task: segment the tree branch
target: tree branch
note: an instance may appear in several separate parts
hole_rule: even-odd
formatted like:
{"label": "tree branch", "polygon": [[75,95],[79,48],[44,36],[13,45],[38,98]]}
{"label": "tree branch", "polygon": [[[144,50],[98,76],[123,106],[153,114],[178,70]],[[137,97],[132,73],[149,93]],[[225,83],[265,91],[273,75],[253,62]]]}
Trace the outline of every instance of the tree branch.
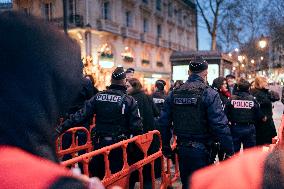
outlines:
{"label": "tree branch", "polygon": [[204,20],[207,27],[207,29],[210,35],[212,36],[212,33],[210,24],[204,13],[204,12],[201,6],[200,5],[199,1],[197,0],[196,1],[196,3],[201,13],[202,17]]}
{"label": "tree branch", "polygon": [[215,15],[216,13],[213,8],[212,1],[213,0],[210,0],[210,8],[213,14]]}

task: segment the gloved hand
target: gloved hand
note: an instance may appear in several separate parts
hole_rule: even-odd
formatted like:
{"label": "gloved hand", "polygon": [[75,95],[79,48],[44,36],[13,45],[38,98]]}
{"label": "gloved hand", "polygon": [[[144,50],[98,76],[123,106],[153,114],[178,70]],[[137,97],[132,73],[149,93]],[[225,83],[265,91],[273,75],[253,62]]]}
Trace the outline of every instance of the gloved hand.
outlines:
{"label": "gloved hand", "polygon": [[170,146],[163,146],[162,148],[162,152],[165,157],[171,159],[173,156],[173,152]]}

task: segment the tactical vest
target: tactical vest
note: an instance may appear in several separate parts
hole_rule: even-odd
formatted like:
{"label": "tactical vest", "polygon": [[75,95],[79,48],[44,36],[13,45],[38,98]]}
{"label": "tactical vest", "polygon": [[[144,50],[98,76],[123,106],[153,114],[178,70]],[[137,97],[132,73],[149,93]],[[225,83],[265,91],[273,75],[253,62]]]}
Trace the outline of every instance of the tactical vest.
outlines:
{"label": "tactical vest", "polygon": [[173,123],[174,131],[177,136],[185,136],[204,134],[208,133],[208,129],[206,111],[202,101],[202,97],[204,90],[208,87],[204,83],[198,82],[187,82],[179,88],[173,91]]}
{"label": "tactical vest", "polygon": [[232,106],[231,113],[231,120],[229,120],[233,123],[254,123],[255,121],[254,111],[253,108],[255,104],[254,98],[252,95],[244,96],[238,96],[234,95],[231,97],[231,101],[230,101]]}
{"label": "tactical vest", "polygon": [[122,91],[109,89],[109,90],[104,91],[97,94],[95,98],[96,98],[96,132],[97,132],[99,136],[114,136],[112,137],[118,136],[122,134],[126,134],[127,129],[126,124],[125,113],[126,115],[125,108],[125,99],[126,95]]}
{"label": "tactical vest", "polygon": [[157,91],[153,93],[152,98],[153,96],[153,101],[159,110],[160,113],[161,111],[161,110],[164,104],[166,97],[163,93],[159,92],[158,93]]}

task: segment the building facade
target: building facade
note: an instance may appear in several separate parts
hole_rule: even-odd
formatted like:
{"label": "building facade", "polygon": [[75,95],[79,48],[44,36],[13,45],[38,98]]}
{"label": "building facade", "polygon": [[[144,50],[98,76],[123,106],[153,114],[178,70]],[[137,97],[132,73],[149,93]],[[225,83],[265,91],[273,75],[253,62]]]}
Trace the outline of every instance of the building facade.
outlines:
{"label": "building facade", "polygon": [[[117,66],[123,66],[125,69],[131,67],[135,69],[135,77],[139,79],[149,91],[157,79],[161,79],[170,80],[171,72],[171,68],[170,57],[173,51],[180,51],[197,50],[197,31],[196,27],[197,17],[195,2],[194,0],[67,0],[68,28],[68,34],[80,43],[82,54],[82,59],[85,66],[84,73],[94,75],[96,82],[96,86],[101,90],[109,85],[112,69]],[[24,11],[27,14],[32,14],[53,22],[63,28],[63,5],[61,0],[15,0],[12,8]]]}

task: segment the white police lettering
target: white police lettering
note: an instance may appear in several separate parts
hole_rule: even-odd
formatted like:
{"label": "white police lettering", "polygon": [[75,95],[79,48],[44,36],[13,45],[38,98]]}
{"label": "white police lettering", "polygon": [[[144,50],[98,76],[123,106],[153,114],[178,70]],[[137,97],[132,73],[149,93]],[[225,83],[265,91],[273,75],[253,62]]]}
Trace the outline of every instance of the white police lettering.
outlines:
{"label": "white police lettering", "polygon": [[101,101],[114,102],[119,102],[121,100],[121,96],[106,94],[99,94],[96,98],[97,101]]}
{"label": "white police lettering", "polygon": [[191,104],[195,105],[197,102],[197,98],[174,98],[174,104],[181,104],[179,105],[184,104],[190,105]]}
{"label": "white police lettering", "polygon": [[153,98],[153,102],[156,104],[159,104],[164,103],[165,100],[160,98]]}
{"label": "white police lettering", "polygon": [[251,109],[254,105],[254,101],[242,100],[232,100],[231,103],[234,107],[234,108],[239,109]]}

